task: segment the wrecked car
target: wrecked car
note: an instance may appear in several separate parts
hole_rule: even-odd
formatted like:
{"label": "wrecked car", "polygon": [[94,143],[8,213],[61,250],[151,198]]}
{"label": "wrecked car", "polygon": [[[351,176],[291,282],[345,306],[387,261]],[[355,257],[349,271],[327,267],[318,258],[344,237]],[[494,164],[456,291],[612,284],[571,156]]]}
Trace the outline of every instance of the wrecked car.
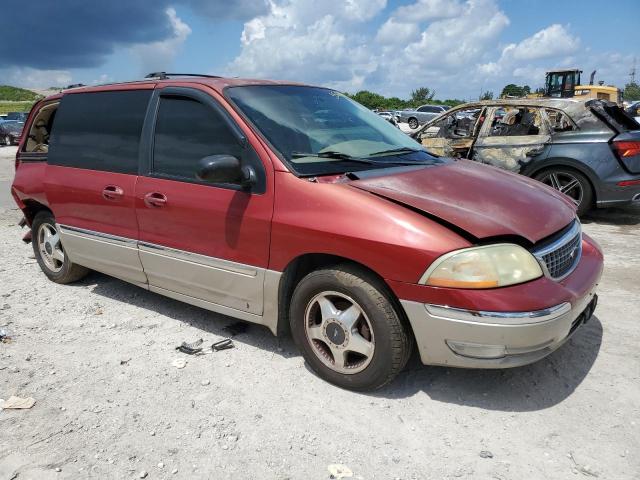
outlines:
{"label": "wrecked car", "polygon": [[96,270],[173,299],[269,328],[276,336],[291,333],[306,362],[321,378],[347,389],[368,390],[386,385],[403,369],[416,346],[423,364],[476,368],[509,368],[537,361],[558,348],[592,316],[597,302],[596,290],[604,263],[601,249],[582,231],[569,198],[528,178],[467,161],[433,156],[424,147],[365,107],[332,89],[280,82],[199,76],[156,74],[142,81],[70,89],[39,101],[31,111],[16,157],[16,174],[10,190],[30,229],[27,235],[42,273],[55,283],[69,284]]}
{"label": "wrecked car", "polygon": [[534,178],[570,197],[581,215],[594,206],[603,207],[626,204],[640,199],[640,125],[615,104],[599,100],[582,101],[569,99],[519,100],[496,100],[470,103],[459,106],[429,122],[412,135],[431,153],[441,156],[466,158]]}

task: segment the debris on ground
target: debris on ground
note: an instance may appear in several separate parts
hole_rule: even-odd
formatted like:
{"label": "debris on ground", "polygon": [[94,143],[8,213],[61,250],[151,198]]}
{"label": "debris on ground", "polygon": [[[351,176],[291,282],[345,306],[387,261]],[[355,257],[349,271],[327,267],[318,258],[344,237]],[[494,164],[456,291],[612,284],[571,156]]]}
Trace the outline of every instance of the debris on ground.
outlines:
{"label": "debris on ground", "polygon": [[339,464],[332,464],[328,466],[328,470],[330,474],[330,478],[333,479],[349,478],[353,476],[353,472],[347,466]]}
{"label": "debris on ground", "polygon": [[12,339],[12,337],[8,330],[4,329],[5,328],[0,328],[0,343],[10,343]]}
{"label": "debris on ground", "polygon": [[0,408],[5,409],[29,409],[33,407],[36,402],[34,398],[30,397],[23,398],[15,396],[12,396],[0,404]]}
{"label": "debris on ground", "polygon": [[599,477],[599,474],[592,469],[589,465],[582,465],[577,462],[574,457],[572,452],[568,452],[567,456],[572,462],[574,464],[575,470],[586,476]]}
{"label": "debris on ground", "polygon": [[493,456],[492,452],[488,451],[481,451],[479,454],[480,457],[483,458],[493,458]]}
{"label": "debris on ground", "polygon": [[193,355],[202,353],[202,348],[203,340],[202,338],[192,343],[183,342],[180,346],[176,347],[176,350],[186,354]]}
{"label": "debris on ground", "polygon": [[234,337],[243,333],[246,333],[249,328],[249,323],[240,321],[224,326],[222,329],[230,333],[231,337]]}
{"label": "debris on ground", "polygon": [[212,344],[211,348],[214,352],[233,348],[235,347],[232,340],[228,338],[214,343]]}
{"label": "debris on ground", "polygon": [[183,359],[176,359],[174,360],[173,360],[172,364],[175,368],[182,369],[186,367],[186,363],[188,363]]}

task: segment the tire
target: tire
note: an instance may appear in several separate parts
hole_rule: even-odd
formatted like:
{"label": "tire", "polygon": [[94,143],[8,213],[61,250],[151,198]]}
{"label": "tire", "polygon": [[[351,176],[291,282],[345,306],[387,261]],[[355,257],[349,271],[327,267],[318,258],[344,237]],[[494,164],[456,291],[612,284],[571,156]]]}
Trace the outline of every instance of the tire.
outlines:
{"label": "tire", "polygon": [[416,129],[419,127],[419,123],[417,119],[413,117],[412,117],[408,119],[408,124],[410,128],[415,130]]}
{"label": "tire", "polygon": [[561,167],[553,167],[537,173],[534,178],[570,197],[573,202],[577,205],[577,215],[581,216],[588,212],[593,206],[593,189],[587,177],[578,171],[571,168]]}
{"label": "tire", "polygon": [[6,146],[10,146],[12,145],[12,141],[10,136],[8,135],[6,136],[5,137],[5,144]]}
{"label": "tire", "polygon": [[381,282],[364,269],[343,265],[311,272],[300,281],[293,294],[290,307],[290,325],[293,338],[310,368],[323,379],[342,388],[359,391],[375,390],[392,381],[408,362],[412,348],[412,339]]}
{"label": "tire", "polygon": [[85,267],[72,263],[64,252],[56,226],[55,219],[51,212],[46,211],[42,211],[36,214],[32,223],[32,244],[35,256],[40,267],[44,274],[52,281],[61,284],[67,284],[80,280],[88,274],[90,270]]}

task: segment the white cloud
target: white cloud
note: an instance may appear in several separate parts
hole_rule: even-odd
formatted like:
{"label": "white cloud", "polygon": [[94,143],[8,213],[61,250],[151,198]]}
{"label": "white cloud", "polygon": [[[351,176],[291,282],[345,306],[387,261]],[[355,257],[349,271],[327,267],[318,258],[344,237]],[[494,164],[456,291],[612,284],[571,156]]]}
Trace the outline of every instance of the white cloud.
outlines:
{"label": "white cloud", "polygon": [[5,69],[0,69],[0,77],[2,80],[0,83],[4,84],[15,85],[28,88],[42,89],[46,89],[50,87],[61,87],[66,86],[72,83],[72,76],[70,72],[65,70],[43,70],[26,67],[10,67]]}
{"label": "white cloud", "polygon": [[[537,33],[505,46],[501,38],[511,22],[496,0],[415,0],[388,13],[386,18],[379,18],[386,7],[386,0],[270,0],[268,13],[253,18],[245,22],[241,38],[241,50],[238,56],[226,66],[226,74],[253,77],[286,79],[324,85],[352,92],[365,88],[387,95],[406,97],[412,89],[425,85],[436,90],[438,98],[474,98],[481,89],[492,89],[497,95],[507,83],[529,84],[534,88],[543,84],[545,71],[552,68],[578,66],[586,72],[586,78],[595,65],[610,84],[623,77],[613,55],[604,55],[595,62],[594,54],[583,47],[580,39],[572,33],[568,25],[553,24],[540,29]],[[380,27],[372,32],[373,19],[380,21]]]}
{"label": "white cloud", "polygon": [[185,41],[192,31],[188,24],[187,24],[178,17],[175,8],[169,7],[165,12],[168,18],[173,31],[172,36],[166,40],[143,44],[134,45],[130,50],[138,60],[141,73],[147,73],[155,71],[168,71],[176,56],[180,51]]}
{"label": "white cloud", "polygon": [[386,45],[402,45],[415,40],[420,36],[419,26],[415,23],[397,21],[394,17],[390,17],[379,29],[376,36],[376,41],[381,44]]}
{"label": "white cloud", "polygon": [[302,0],[294,2],[272,0],[269,14],[257,17],[245,23],[241,38],[242,51],[227,67],[228,73],[232,75],[289,79],[329,85],[339,88],[346,86],[361,85],[367,75],[376,69],[376,61],[369,48],[367,38],[360,31],[363,25],[386,7],[386,0],[326,0],[322,2],[315,0]]}
{"label": "white cloud", "polygon": [[509,44],[503,51],[502,57],[506,58],[510,58],[517,61],[528,61],[570,54],[577,51],[581,41],[576,37],[572,37],[563,25],[554,24],[515,44]]}
{"label": "white cloud", "polygon": [[463,6],[456,0],[418,0],[413,4],[400,7],[391,15],[401,21],[422,22],[432,20],[455,17],[461,13]]}

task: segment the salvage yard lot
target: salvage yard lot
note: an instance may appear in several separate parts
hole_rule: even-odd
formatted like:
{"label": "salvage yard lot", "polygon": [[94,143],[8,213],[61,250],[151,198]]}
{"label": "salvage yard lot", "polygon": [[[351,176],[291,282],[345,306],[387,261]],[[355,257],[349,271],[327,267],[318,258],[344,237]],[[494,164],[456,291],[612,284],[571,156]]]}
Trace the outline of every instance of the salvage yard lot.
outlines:
{"label": "salvage yard lot", "polygon": [[[230,335],[225,328],[235,320],[165,298],[95,272],[76,285],[62,286],[48,281],[39,269],[30,246],[21,243],[20,214],[1,191],[0,202],[0,327],[12,335],[11,343],[0,343],[0,398],[33,397],[37,403],[29,410],[0,410],[0,479],[139,478],[144,471],[148,478],[328,479],[327,465],[338,463],[348,466],[356,478],[369,479],[562,479],[573,478],[634,479],[640,475],[640,367],[638,310],[640,255],[640,207],[597,211],[584,220],[584,230],[603,246],[606,262],[595,316],[563,348],[536,364],[512,370],[478,371],[421,366],[415,357],[394,383],[370,395],[337,389],[316,377],[306,367],[289,338],[276,339],[264,327],[254,326],[234,337],[236,348],[191,358],[174,350],[179,343],[203,338],[207,345]],[[6,189],[12,176],[14,148],[0,148],[0,188]],[[187,360],[184,369],[172,365],[175,359]]]}

